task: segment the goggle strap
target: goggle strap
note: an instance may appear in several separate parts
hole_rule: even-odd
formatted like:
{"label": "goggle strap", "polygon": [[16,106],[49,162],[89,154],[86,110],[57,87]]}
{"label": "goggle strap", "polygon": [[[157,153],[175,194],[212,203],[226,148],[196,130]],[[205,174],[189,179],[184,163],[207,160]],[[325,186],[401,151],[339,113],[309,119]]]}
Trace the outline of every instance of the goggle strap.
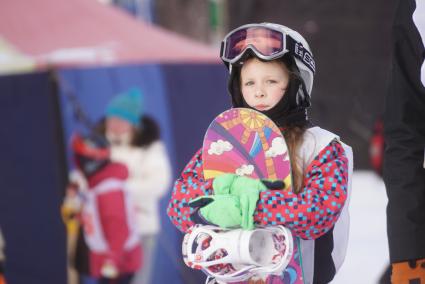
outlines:
{"label": "goggle strap", "polygon": [[286,49],[290,52],[297,58],[304,63],[304,65],[308,67],[314,74],[315,72],[315,62],[311,53],[299,42],[295,41],[292,37],[288,36],[286,36]]}

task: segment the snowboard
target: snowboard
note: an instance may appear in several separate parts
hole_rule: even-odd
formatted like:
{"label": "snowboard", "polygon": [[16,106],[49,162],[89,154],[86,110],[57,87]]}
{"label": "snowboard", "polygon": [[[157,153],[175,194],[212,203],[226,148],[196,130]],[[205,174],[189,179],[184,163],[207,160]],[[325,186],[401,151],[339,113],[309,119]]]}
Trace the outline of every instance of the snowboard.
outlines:
{"label": "snowboard", "polygon": [[[218,115],[212,122],[206,132],[203,143],[202,153],[203,165],[203,171],[205,179],[211,179],[226,173],[231,173],[256,179],[283,180],[285,185],[284,190],[291,190],[292,179],[289,154],[285,140],[280,130],[271,119],[257,111],[245,108],[233,108]],[[304,284],[301,263],[301,256],[299,246],[300,240],[294,236],[294,248],[293,257],[281,276],[269,275],[264,283]]]}

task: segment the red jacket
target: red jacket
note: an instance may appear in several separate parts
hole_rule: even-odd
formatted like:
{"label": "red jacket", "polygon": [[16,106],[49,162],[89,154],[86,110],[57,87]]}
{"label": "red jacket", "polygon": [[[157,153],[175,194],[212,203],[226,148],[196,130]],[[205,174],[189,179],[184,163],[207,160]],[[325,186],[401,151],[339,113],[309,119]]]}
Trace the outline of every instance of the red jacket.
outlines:
{"label": "red jacket", "polygon": [[129,216],[134,208],[129,208],[131,205],[124,187],[128,174],[127,168],[123,165],[118,163],[110,163],[100,171],[88,179],[89,190],[86,201],[91,199],[91,202],[86,202],[85,206],[92,207],[83,209],[83,216],[84,234],[89,250],[89,258],[90,274],[95,277],[100,277],[102,266],[108,261],[113,263],[121,274],[126,274],[133,273],[138,270],[141,265],[141,255],[142,253],[139,239],[139,235],[134,232],[133,228],[135,225]]}

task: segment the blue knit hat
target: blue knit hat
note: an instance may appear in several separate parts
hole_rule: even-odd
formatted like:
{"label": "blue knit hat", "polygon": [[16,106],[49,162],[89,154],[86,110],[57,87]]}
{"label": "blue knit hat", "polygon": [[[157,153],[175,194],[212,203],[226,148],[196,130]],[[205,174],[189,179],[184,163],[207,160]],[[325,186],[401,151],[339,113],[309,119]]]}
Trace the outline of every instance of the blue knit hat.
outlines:
{"label": "blue knit hat", "polygon": [[110,101],[106,109],[106,117],[118,117],[127,121],[136,127],[139,126],[140,118],[143,113],[143,101],[142,94],[138,88],[132,88],[126,92],[119,94]]}

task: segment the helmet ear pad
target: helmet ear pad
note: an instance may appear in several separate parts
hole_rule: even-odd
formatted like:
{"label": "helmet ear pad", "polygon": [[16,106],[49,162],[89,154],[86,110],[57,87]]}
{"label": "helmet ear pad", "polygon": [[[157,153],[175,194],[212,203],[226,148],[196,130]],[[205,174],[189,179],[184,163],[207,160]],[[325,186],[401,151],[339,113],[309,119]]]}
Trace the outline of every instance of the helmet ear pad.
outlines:
{"label": "helmet ear pad", "polygon": [[240,85],[241,85],[240,80],[240,76],[241,66],[234,65],[231,67],[231,71],[228,80],[228,91],[231,97],[233,107],[244,107],[244,100],[241,92]]}

